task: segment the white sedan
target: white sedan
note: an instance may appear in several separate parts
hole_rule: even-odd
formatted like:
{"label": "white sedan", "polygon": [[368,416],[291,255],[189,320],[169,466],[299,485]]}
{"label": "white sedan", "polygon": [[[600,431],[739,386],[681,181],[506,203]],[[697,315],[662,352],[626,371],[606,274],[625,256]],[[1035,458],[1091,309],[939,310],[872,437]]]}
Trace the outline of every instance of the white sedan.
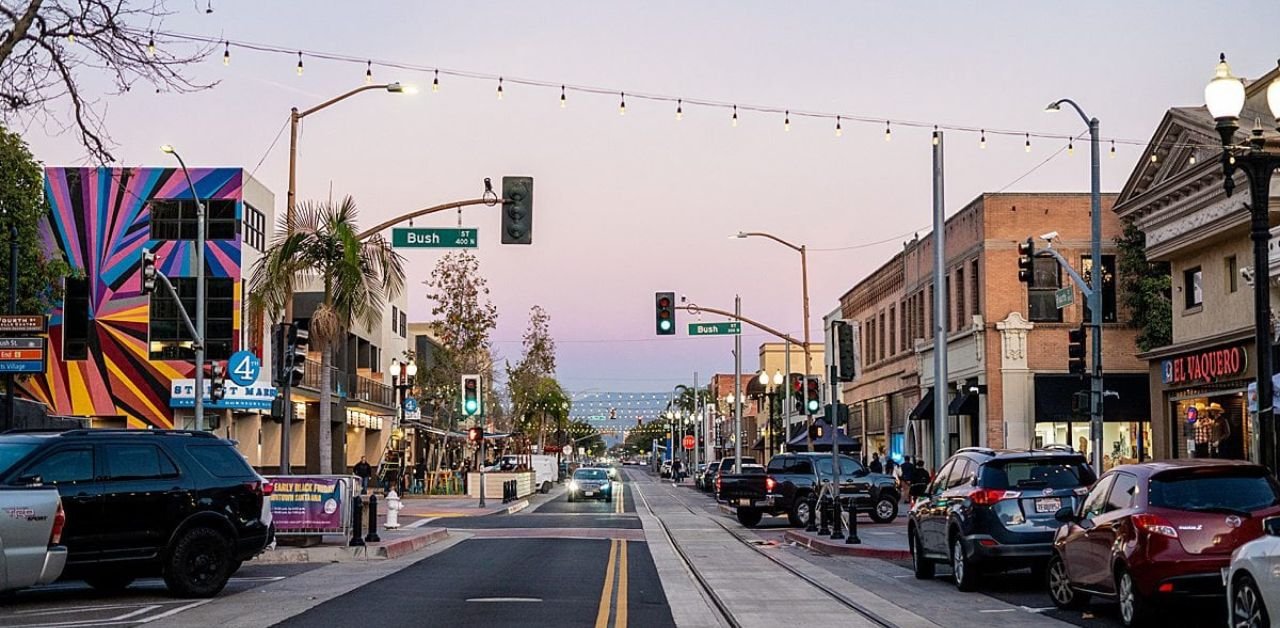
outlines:
{"label": "white sedan", "polygon": [[1224,577],[1228,602],[1228,625],[1234,628],[1268,628],[1272,626],[1270,612],[1280,611],[1280,517],[1272,517],[1263,521],[1264,535],[1239,547],[1233,554],[1230,565]]}

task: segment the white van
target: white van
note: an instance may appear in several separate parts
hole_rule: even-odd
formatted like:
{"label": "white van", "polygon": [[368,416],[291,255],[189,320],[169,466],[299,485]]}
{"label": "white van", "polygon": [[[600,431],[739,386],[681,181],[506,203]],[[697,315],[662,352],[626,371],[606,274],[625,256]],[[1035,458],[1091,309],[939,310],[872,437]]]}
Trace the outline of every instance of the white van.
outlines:
{"label": "white van", "polygon": [[534,455],[530,456],[516,455],[507,455],[500,460],[498,467],[504,469],[514,468],[522,464],[527,460],[532,459],[532,469],[535,473],[535,483],[541,493],[548,493],[553,485],[559,478],[557,458],[553,455]]}

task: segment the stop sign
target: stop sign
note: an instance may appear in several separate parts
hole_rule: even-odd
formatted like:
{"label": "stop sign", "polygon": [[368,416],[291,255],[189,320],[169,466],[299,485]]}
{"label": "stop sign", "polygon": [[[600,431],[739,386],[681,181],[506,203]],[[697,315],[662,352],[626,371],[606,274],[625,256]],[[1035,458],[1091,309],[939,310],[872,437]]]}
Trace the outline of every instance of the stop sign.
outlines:
{"label": "stop sign", "polygon": [[683,445],[684,449],[689,450],[693,449],[696,445],[694,436],[690,435],[686,435],[683,439]]}

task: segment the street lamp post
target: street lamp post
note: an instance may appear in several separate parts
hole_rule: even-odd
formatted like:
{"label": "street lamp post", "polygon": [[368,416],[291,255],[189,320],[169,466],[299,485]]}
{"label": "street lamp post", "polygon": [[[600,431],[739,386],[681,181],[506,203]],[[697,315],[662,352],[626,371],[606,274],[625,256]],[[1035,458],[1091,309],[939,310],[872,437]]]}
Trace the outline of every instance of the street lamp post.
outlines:
{"label": "street lamp post", "polygon": [[[752,237],[764,237],[790,248],[800,254],[802,271],[803,315],[803,334],[806,378],[812,375],[812,363],[809,322],[810,318],[809,309],[809,295],[807,277],[807,250],[806,245],[796,245],[771,234],[763,232],[739,232],[735,237],[741,239]],[[812,452],[813,448],[812,437],[806,436],[807,451]],[[809,405],[805,402],[805,411],[810,424],[812,421],[812,413],[809,409]]]}
{"label": "street lamp post", "polygon": [[1046,111],[1053,112],[1060,111],[1063,102],[1074,108],[1088,127],[1090,138],[1091,172],[1091,293],[1088,298],[1090,318],[1089,325],[1092,329],[1092,359],[1090,395],[1091,441],[1093,466],[1098,472],[1102,472],[1103,452],[1103,407],[1104,403],[1102,353],[1102,294],[1103,272],[1101,260],[1101,238],[1102,224],[1101,213],[1099,122],[1097,118],[1089,117],[1078,104],[1069,99],[1062,99],[1047,105]]}
{"label": "street lamp post", "polygon": [[[206,210],[196,190],[184,161],[173,146],[166,144],[161,147],[162,152],[170,154],[176,158],[183,173],[196,206],[197,233],[196,252],[196,301],[195,324],[198,338],[194,341],[195,359],[194,382],[194,407],[195,429],[203,429],[204,391],[205,329],[205,273],[206,217]],[[179,301],[179,307],[183,307]]]}
{"label": "street lamp post", "polygon": [[[399,409],[399,418],[398,425],[392,430],[393,438],[399,438],[403,433],[403,426],[406,420],[406,412],[405,405],[407,393],[412,389],[415,383],[417,368],[416,362],[409,359],[404,364],[394,357],[391,362],[392,387],[398,395]],[[400,457],[400,479],[404,478],[407,467],[405,456],[401,452]]]}
{"label": "street lamp post", "polygon": [[[1234,175],[1237,169],[1245,173],[1250,189],[1251,238],[1253,242],[1256,361],[1257,418],[1260,462],[1274,472],[1277,468],[1277,450],[1272,378],[1273,373],[1268,242],[1270,238],[1269,201],[1271,177],[1280,166],[1280,151],[1268,151],[1268,138],[1264,137],[1261,120],[1257,118],[1247,144],[1238,143],[1235,138],[1246,97],[1245,85],[1232,73],[1222,54],[1213,78],[1205,89],[1205,102],[1216,123],[1223,149],[1221,161],[1225,174],[1223,185],[1227,196],[1231,196],[1235,186]],[[1266,91],[1269,110],[1274,120],[1280,123],[1280,78],[1271,82]]]}
{"label": "street lamp post", "polygon": [[[758,380],[765,390],[769,405],[769,409],[766,415],[766,429],[765,434],[766,438],[764,459],[768,459],[772,454],[774,447],[774,437],[776,433],[773,424],[773,416],[778,409],[778,389],[782,384],[784,379],[781,371],[776,371],[771,380],[766,370],[761,370]],[[789,430],[784,430],[784,440],[789,434]]]}

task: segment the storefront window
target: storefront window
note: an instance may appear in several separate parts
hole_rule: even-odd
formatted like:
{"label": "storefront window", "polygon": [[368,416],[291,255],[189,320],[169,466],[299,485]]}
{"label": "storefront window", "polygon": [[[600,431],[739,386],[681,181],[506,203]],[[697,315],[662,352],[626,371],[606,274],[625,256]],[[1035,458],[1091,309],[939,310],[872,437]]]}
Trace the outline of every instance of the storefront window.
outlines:
{"label": "storefront window", "polygon": [[[1140,459],[1145,461],[1151,458],[1151,431],[1149,422],[1104,422],[1103,427],[1103,473],[1116,465],[1137,463]],[[1036,423],[1035,432],[1035,447],[1043,447],[1049,445],[1068,445],[1092,461],[1092,447],[1090,441],[1090,426],[1087,420],[1076,422],[1046,422]],[[1139,457],[1139,435],[1142,442],[1142,455]]]}
{"label": "storefront window", "polygon": [[1252,444],[1253,431],[1242,393],[1235,392],[1221,395],[1190,398],[1174,402],[1173,433],[1175,437],[1175,457],[1237,459],[1248,459]]}

